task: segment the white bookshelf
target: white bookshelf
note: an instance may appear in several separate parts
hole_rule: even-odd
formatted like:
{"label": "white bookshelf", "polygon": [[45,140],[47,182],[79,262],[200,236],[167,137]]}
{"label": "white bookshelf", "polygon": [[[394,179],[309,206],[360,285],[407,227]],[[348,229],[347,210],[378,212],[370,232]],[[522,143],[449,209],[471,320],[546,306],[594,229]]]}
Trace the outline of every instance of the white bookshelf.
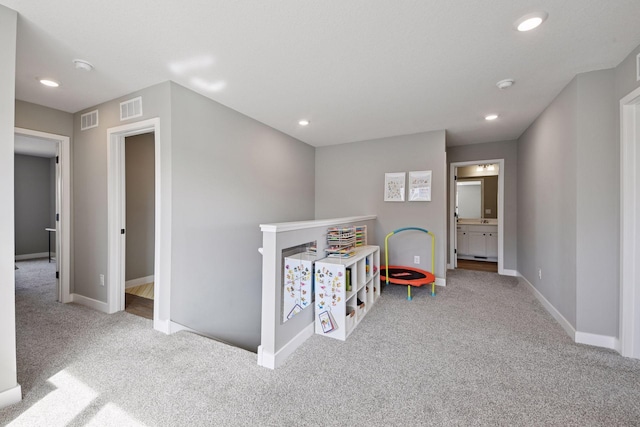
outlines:
{"label": "white bookshelf", "polygon": [[[316,262],[315,267],[315,333],[341,340],[345,340],[373,307],[380,295],[380,251],[378,246],[363,246],[355,249],[352,258],[325,258]],[[350,273],[350,287],[347,282],[348,269]]]}

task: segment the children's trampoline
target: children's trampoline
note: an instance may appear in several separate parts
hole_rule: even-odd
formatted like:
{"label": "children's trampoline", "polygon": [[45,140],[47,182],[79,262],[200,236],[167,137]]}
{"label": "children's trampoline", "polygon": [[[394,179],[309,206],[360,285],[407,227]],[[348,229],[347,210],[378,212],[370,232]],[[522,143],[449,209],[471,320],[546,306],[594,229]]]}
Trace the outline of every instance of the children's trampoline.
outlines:
{"label": "children's trampoline", "polygon": [[[385,266],[380,268],[381,280],[385,280],[386,284],[407,285],[408,300],[412,300],[411,291],[411,286],[419,287],[425,285],[431,284],[431,296],[435,296],[435,277],[434,273],[435,263],[435,237],[433,233],[421,228],[415,227],[404,227],[396,230],[388,234],[385,238]],[[400,266],[389,266],[389,260],[388,241],[391,236],[401,232],[411,230],[420,231],[428,234],[431,238],[431,272],[426,271],[412,267]]]}

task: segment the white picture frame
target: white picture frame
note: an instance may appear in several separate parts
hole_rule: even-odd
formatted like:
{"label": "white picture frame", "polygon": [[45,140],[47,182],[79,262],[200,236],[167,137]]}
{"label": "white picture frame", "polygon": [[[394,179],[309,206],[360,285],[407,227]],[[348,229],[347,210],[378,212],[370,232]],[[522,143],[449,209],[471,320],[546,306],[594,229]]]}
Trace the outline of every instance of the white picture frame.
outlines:
{"label": "white picture frame", "polygon": [[404,202],[405,198],[406,172],[399,172],[397,173],[385,173],[384,202]]}
{"label": "white picture frame", "polygon": [[432,171],[413,171],[409,172],[409,176],[408,201],[431,201],[431,193]]}

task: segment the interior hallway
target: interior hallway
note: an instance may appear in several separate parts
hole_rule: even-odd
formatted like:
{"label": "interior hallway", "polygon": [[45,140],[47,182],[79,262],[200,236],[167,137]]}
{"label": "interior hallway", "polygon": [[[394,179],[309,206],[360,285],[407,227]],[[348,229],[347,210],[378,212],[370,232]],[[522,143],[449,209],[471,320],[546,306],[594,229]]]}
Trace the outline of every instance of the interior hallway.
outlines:
{"label": "interior hallway", "polygon": [[353,425],[636,425],[640,415],[640,361],[620,357],[613,351],[575,344],[518,279],[485,272],[456,270],[449,273],[446,287],[430,298],[427,289],[416,289],[413,301],[407,301],[405,286],[387,286],[376,305],[345,343],[315,335],[308,340],[275,372],[256,365],[256,354],[182,331],[169,337],[152,329],[152,321],[123,312],[108,315],[74,304],[55,303],[53,282],[23,281],[23,268],[16,271],[18,379],[23,388],[24,401],[0,411],[0,425],[22,426],[147,425],[170,426],[193,425]]}

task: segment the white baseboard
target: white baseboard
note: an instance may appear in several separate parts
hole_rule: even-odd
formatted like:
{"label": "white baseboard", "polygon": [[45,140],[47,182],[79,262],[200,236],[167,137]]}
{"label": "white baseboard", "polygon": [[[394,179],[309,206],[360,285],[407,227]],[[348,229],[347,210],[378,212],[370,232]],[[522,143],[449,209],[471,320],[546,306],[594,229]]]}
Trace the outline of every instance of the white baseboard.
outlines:
{"label": "white baseboard", "polygon": [[502,269],[499,273],[501,275],[503,275],[517,277],[519,276],[519,273],[515,270],[506,269]]}
{"label": "white baseboard", "polygon": [[449,270],[453,269],[452,264],[448,263],[446,265],[447,270]]}
{"label": "white baseboard", "polygon": [[74,293],[75,294],[71,294],[71,302],[79,304],[93,309],[105,313],[109,313],[109,307],[107,303],[100,301]]}
{"label": "white baseboard", "polygon": [[17,403],[22,400],[21,387],[18,383],[17,385],[7,390],[0,392],[0,409]]}
{"label": "white baseboard", "polygon": [[170,321],[170,334],[172,334],[176,333],[180,331],[186,331],[197,334],[201,334],[200,333],[193,329],[180,324],[172,321]]}
{"label": "white baseboard", "polygon": [[576,341],[576,332],[574,327],[570,323],[539,291],[522,275],[518,274],[519,277],[527,284],[529,289],[540,302],[543,306],[552,316],[560,325],[571,338],[572,340]]}
{"label": "white baseboard", "polygon": [[[48,252],[43,252],[41,253],[35,253],[29,254],[15,255],[15,261],[27,260],[32,259],[44,258],[48,258],[49,254]],[[54,256],[53,252],[51,256]]]}
{"label": "white baseboard", "polygon": [[575,342],[581,344],[585,344],[615,350],[619,347],[619,344],[615,343],[619,340],[616,337],[610,336],[601,335],[577,331],[575,335]]}
{"label": "white baseboard", "polygon": [[150,276],[143,277],[130,280],[126,281],[125,284],[125,288],[127,289],[133,287],[142,285],[154,282],[154,275],[150,275]]}
{"label": "white baseboard", "polygon": [[258,348],[258,356],[257,360],[259,365],[270,369],[274,369],[281,365],[301,344],[315,334],[315,323],[311,323],[300,332],[279,350],[275,354],[263,351],[264,350],[261,344]]}
{"label": "white baseboard", "polygon": [[444,278],[440,278],[436,277],[436,286],[441,286],[446,287],[446,279]]}

